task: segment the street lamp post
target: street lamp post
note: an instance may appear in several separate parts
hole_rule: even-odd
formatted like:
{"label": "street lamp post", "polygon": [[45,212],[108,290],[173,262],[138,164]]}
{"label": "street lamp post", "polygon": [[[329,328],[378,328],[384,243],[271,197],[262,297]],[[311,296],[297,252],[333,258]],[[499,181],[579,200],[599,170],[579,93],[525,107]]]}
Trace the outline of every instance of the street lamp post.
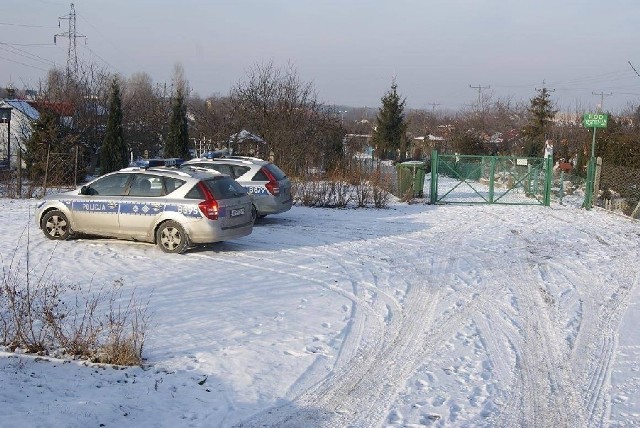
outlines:
{"label": "street lamp post", "polygon": [[344,114],[348,112],[346,110],[344,111],[340,110],[339,112],[341,115],[341,124],[345,123],[344,122]]}
{"label": "street lamp post", "polygon": [[10,160],[11,154],[10,143],[11,137],[10,132],[11,108],[0,108],[0,121],[3,123],[7,123],[7,156],[6,160],[7,164],[7,168],[10,169]]}

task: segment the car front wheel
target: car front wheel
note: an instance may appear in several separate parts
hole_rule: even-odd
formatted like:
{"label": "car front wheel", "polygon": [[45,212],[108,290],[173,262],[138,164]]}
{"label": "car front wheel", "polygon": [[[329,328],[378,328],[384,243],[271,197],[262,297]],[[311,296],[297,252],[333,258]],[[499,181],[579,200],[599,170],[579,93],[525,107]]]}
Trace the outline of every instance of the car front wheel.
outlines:
{"label": "car front wheel", "polygon": [[187,249],[188,245],[188,237],[183,228],[177,222],[171,221],[166,221],[159,226],[156,233],[156,241],[161,250],[168,253],[181,253]]}
{"label": "car front wheel", "polygon": [[67,240],[71,234],[71,229],[70,224],[65,214],[58,210],[54,210],[46,213],[43,217],[41,223],[41,228],[47,238],[54,240]]}

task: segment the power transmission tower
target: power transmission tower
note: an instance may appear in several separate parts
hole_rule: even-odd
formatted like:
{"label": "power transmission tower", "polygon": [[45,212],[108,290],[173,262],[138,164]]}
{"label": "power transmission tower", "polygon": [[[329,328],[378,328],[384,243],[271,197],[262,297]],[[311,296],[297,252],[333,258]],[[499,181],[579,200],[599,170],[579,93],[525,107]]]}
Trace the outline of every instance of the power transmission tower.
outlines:
{"label": "power transmission tower", "polygon": [[69,39],[66,73],[69,77],[72,73],[76,75],[78,70],[77,49],[77,39],[87,37],[77,33],[76,26],[76,14],[74,4],[71,2],[70,9],[70,13],[65,16],[59,17],[59,28],[60,26],[60,20],[68,20],[68,31],[54,35],[54,45],[57,41],[57,37],[64,37]]}
{"label": "power transmission tower", "polygon": [[604,108],[604,97],[613,95],[613,93],[612,92],[608,93],[600,92],[601,93],[592,92],[593,95],[598,95],[601,97],[600,108],[599,108],[601,113],[602,112]]}
{"label": "power transmission tower", "polygon": [[475,86],[469,85],[470,88],[479,90],[478,91],[478,110],[481,110],[481,93],[483,89],[488,89],[490,88],[489,84],[488,86],[480,86],[482,85]]}

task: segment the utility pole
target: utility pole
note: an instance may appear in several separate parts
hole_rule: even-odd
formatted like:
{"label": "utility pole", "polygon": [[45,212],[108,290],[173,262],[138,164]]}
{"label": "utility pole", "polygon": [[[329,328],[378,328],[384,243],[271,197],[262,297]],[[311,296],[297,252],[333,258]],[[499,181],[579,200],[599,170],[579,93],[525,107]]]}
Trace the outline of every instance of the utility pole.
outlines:
{"label": "utility pole", "polygon": [[74,4],[71,2],[70,9],[70,13],[65,16],[59,17],[59,28],[60,26],[60,20],[68,20],[68,31],[54,35],[54,45],[57,41],[57,37],[64,37],[69,39],[67,62],[67,78],[72,74],[76,75],[78,70],[77,51],[77,39],[87,37],[77,33],[76,26],[76,14]]}
{"label": "utility pole", "polygon": [[604,109],[604,97],[613,95],[613,93],[612,92],[608,93],[600,92],[601,93],[592,92],[593,95],[598,95],[601,97],[601,101],[600,105],[599,112],[602,112]]}
{"label": "utility pole", "polygon": [[435,109],[435,107],[441,105],[440,103],[427,103],[427,105],[431,105],[432,107],[432,113],[434,113]]}
{"label": "utility pole", "polygon": [[469,85],[470,88],[479,90],[478,91],[478,100],[477,109],[480,110],[481,110],[481,93],[483,89],[489,89],[490,87],[489,85],[485,86],[480,85],[476,86]]}

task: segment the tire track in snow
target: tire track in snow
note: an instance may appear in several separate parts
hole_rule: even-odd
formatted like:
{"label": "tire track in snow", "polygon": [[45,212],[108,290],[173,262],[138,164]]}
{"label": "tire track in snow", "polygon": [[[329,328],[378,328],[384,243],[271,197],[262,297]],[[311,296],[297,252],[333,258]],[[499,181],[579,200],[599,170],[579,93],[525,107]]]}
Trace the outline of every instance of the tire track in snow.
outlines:
{"label": "tire track in snow", "polygon": [[[376,426],[381,424],[394,396],[421,360],[426,361],[469,320],[477,325],[485,341],[484,348],[494,366],[494,375],[510,386],[492,398],[506,398],[484,422],[499,426],[594,426],[605,422],[608,379],[616,341],[609,341],[586,363],[569,359],[577,349],[598,348],[601,328],[615,334],[616,315],[624,312],[622,305],[611,309],[611,324],[595,324],[597,299],[585,299],[574,344],[565,337],[567,326],[562,324],[560,308],[553,303],[555,289],[567,279],[572,288],[569,296],[589,292],[590,278],[580,274],[582,259],[564,266],[561,260],[549,260],[549,246],[538,248],[535,238],[543,233],[533,232],[533,240],[516,239],[509,244],[511,265],[502,264],[497,246],[510,235],[508,230],[486,246],[477,247],[477,241],[487,241],[488,230],[476,229],[457,230],[453,240],[441,228],[437,234],[421,233],[431,239],[430,245],[420,245],[420,234],[411,235],[405,242],[412,242],[413,251],[431,251],[432,266],[413,269],[410,263],[393,265],[408,287],[404,296],[393,295],[388,289],[389,273],[379,274],[389,264],[382,260],[365,267],[342,262],[337,254],[344,251],[353,253],[353,242],[343,248],[317,247],[310,251],[337,267],[338,272],[329,274],[327,281],[336,279],[351,286],[333,288],[354,302],[352,320],[333,372],[318,383],[306,389],[289,405],[273,408],[254,416],[238,426]],[[420,278],[421,270],[431,283],[440,286],[429,325],[420,333],[408,333],[408,337],[418,337],[419,348],[413,342],[404,346],[401,336],[396,336],[398,316],[409,320],[413,310],[410,304],[419,294],[408,285],[412,278]],[[386,371],[372,364],[369,357],[379,343],[392,343],[405,352],[378,359],[390,366]],[[496,251],[496,259],[483,266],[482,277],[478,279],[467,273],[464,268],[488,262],[486,251]],[[406,248],[387,242],[388,260],[400,259]],[[315,267],[284,265],[282,271],[303,272],[316,279]],[[510,294],[512,303],[495,301],[497,293]],[[396,362],[409,351],[415,353],[405,365]],[[597,242],[606,242],[612,234],[603,234]],[[372,368],[368,375],[359,370],[359,366]],[[367,241],[364,245],[385,241],[380,238]],[[366,261],[366,250],[357,256]],[[372,249],[380,255],[382,245]],[[355,373],[345,373],[350,368],[356,367]],[[478,225],[468,218],[466,224]],[[424,323],[424,316],[414,319]],[[394,376],[399,380],[384,381]],[[369,417],[360,414],[371,411]]]}
{"label": "tire track in snow", "polygon": [[[354,294],[367,293],[375,297],[372,301],[354,300],[356,304],[369,306],[382,321],[375,324],[384,328],[376,331],[368,331],[362,336],[349,334],[345,341],[352,343],[347,347],[358,348],[353,357],[344,366],[339,366],[323,380],[297,397],[294,403],[259,414],[238,426],[315,426],[340,427],[349,425],[360,426],[374,426],[383,420],[398,391],[421,360],[420,356],[425,348],[426,332],[430,327],[429,317],[434,313],[437,297],[426,285],[413,283],[417,280],[415,264],[409,263],[401,267],[414,272],[397,272],[398,264],[393,264],[392,272],[407,285],[402,306],[396,298],[386,292],[380,284],[384,279],[369,271],[361,272],[365,276],[376,276],[375,282],[367,281],[354,281]],[[390,258],[397,256],[399,248],[407,244],[399,244],[397,238],[377,240],[375,244],[385,248]],[[345,266],[340,260],[341,251],[330,250],[329,254],[343,271],[350,271],[353,279],[353,266]]]}
{"label": "tire track in snow", "polygon": [[591,346],[590,358],[591,368],[590,380],[586,389],[584,398],[588,413],[589,426],[596,426],[606,422],[610,404],[608,399],[611,370],[617,346],[617,334],[618,328],[628,304],[631,292],[638,285],[638,275],[632,278],[628,278],[628,282],[620,284],[608,301],[600,307],[595,327],[591,330],[592,334],[587,343]]}

